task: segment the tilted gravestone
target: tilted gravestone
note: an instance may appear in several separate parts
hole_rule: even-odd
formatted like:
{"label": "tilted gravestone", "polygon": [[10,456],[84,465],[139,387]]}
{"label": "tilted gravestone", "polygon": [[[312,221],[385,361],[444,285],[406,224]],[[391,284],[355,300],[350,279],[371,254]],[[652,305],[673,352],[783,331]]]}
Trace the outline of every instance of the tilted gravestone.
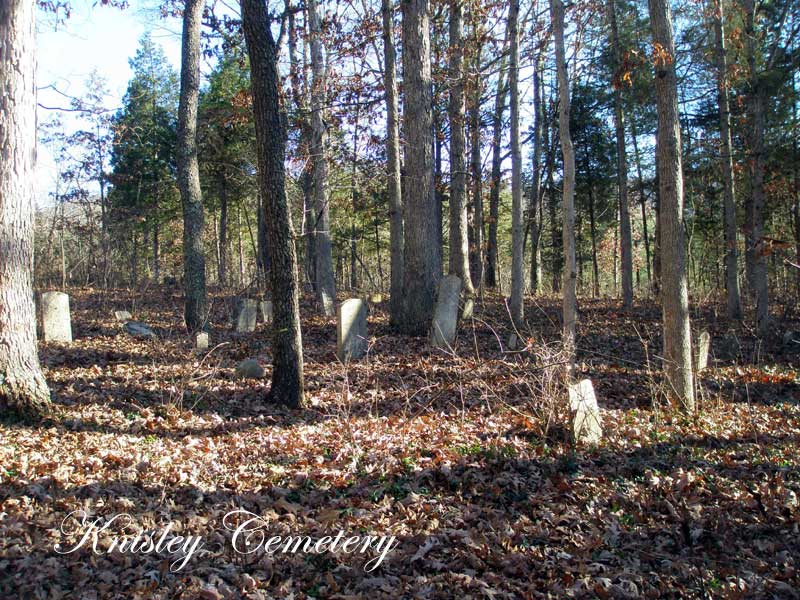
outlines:
{"label": "tilted gravestone", "polygon": [[273,319],[273,306],[272,302],[267,300],[268,301],[260,301],[260,308],[263,322],[267,324],[271,323]]}
{"label": "tilted gravestone", "polygon": [[700,333],[695,350],[694,362],[695,366],[695,372],[699,373],[708,367],[708,359],[711,343],[711,337],[709,331],[704,331]]}
{"label": "tilted gravestone", "polygon": [[458,317],[460,295],[462,283],[459,277],[451,274],[441,279],[436,302],[431,332],[431,345],[437,348],[451,348],[455,340]]}
{"label": "tilted gravestone", "polygon": [[240,333],[253,332],[256,327],[258,305],[256,299],[244,298],[239,300],[237,310],[236,325],[236,332]]}
{"label": "tilted gravestone", "polygon": [[45,292],[40,296],[41,331],[43,340],[49,342],[59,342],[72,343],[72,335],[69,302],[69,296],[61,292]]}
{"label": "tilted gravestone", "polygon": [[368,348],[367,315],[367,305],[362,299],[348,299],[340,304],[337,310],[337,357],[344,362],[350,360],[362,358],[366,353]]}
{"label": "tilted gravestone", "polygon": [[236,375],[241,378],[250,378],[257,379],[265,377],[265,369],[254,359],[247,359],[238,363],[235,369]]}
{"label": "tilted gravestone", "polygon": [[150,327],[143,323],[135,321],[127,321],[123,327],[126,333],[136,338],[146,338],[155,339],[158,337]]}
{"label": "tilted gravestone", "polygon": [[207,332],[198,332],[195,336],[195,349],[199,351],[207,350],[209,346],[209,336]]}
{"label": "tilted gravestone", "polygon": [[569,398],[572,415],[573,435],[576,442],[587,444],[596,444],[600,442],[602,434],[600,411],[595,395],[592,383],[588,378],[569,386]]}
{"label": "tilted gravestone", "polygon": [[114,311],[114,315],[117,321],[122,322],[126,322],[132,319],[131,312],[122,310],[123,311]]}

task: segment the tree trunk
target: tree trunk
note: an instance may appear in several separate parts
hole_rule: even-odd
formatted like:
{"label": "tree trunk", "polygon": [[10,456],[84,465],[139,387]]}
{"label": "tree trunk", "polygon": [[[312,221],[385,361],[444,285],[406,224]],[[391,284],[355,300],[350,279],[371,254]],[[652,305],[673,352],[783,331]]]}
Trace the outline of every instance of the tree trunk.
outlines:
{"label": "tree trunk", "polygon": [[219,190],[220,196],[219,238],[219,254],[218,275],[220,286],[227,286],[228,243],[228,203],[227,184],[223,177]]}
{"label": "tree trunk", "polygon": [[532,179],[532,186],[528,218],[530,230],[531,244],[530,281],[531,294],[536,294],[539,290],[539,273],[540,265],[538,253],[541,230],[541,223],[537,218],[540,212],[541,200],[541,170],[542,136],[541,71],[543,64],[543,52],[537,59],[533,75],[533,91],[534,113],[533,136]]}
{"label": "tree trunk", "polygon": [[472,84],[472,95],[469,112],[470,136],[470,165],[471,189],[473,213],[471,242],[470,271],[473,287],[481,290],[483,285],[484,263],[484,210],[482,193],[481,136],[480,108],[483,85],[481,77],[481,47],[478,41],[479,35],[476,30],[476,40]]}
{"label": "tree trunk", "polygon": [[725,257],[727,304],[728,319],[741,320],[742,312],[738,279],[738,267],[735,196],[730,118],[729,94],[723,6],[722,0],[715,0],[714,5],[709,7],[712,11],[716,40],[715,52],[716,56],[717,83],[721,149],[720,160],[724,186],[723,195],[725,243]]}
{"label": "tree trunk", "polygon": [[489,227],[487,249],[487,260],[485,274],[485,286],[491,289],[496,288],[498,277],[498,255],[497,228],[499,216],[499,204],[502,170],[502,122],[508,88],[503,73],[505,69],[505,54],[499,66],[497,87],[492,125],[492,161],[489,206]]}
{"label": "tree trunk", "polygon": [[[593,289],[592,294],[593,298],[599,298],[600,294],[599,267],[597,253],[597,239],[594,192],[590,183],[588,192],[589,198],[590,226],[590,230],[592,258]],[[588,180],[592,182],[592,177],[589,165],[589,161],[587,157],[586,164],[586,168]],[[616,255],[615,253],[614,270],[615,294],[616,292]]]}
{"label": "tree trunk", "polygon": [[574,369],[575,343],[577,314],[575,240],[575,213],[574,206],[575,184],[575,155],[570,133],[570,95],[564,41],[564,5],[562,0],[551,0],[551,13],[555,48],[558,83],[558,95],[559,129],[562,154],[564,162],[562,203],[563,207],[563,226],[562,233],[565,263],[563,276],[562,329],[563,344],[570,360],[570,375]]}
{"label": "tree trunk", "polygon": [[262,0],[241,0],[242,22],[250,61],[251,81],[255,124],[259,179],[259,186],[273,264],[270,274],[272,283],[274,319],[272,346],[273,360],[272,386],[269,395],[270,400],[301,408],[304,402],[303,359],[299,311],[297,265],[291,216],[286,195],[284,169],[286,134],[281,118],[279,101],[279,77],[277,67],[277,49],[270,30],[270,21],[266,6]]}
{"label": "tree trunk", "polygon": [[462,24],[463,9],[462,0],[450,0],[450,18],[449,25],[450,47],[450,59],[449,68],[450,90],[448,111],[450,126],[450,189],[449,273],[461,278],[465,304],[472,306],[474,291],[470,274],[468,237],[467,201],[466,193],[467,187],[466,157],[464,75],[463,61],[464,47]]}
{"label": "tree trunk", "polygon": [[519,328],[524,320],[524,211],[522,195],[522,165],[520,136],[519,77],[519,34],[518,30],[519,0],[511,0],[508,21],[510,48],[509,73],[512,173],[512,260],[510,314],[513,321]]}
{"label": "tree trunk", "polygon": [[316,0],[307,0],[307,7],[310,30],[310,40],[312,75],[311,104],[311,147],[316,217],[315,222],[316,278],[316,290],[318,306],[324,315],[329,317],[334,315],[336,296],[332,257],[331,230],[328,190],[328,166],[326,154],[326,131],[323,115],[326,93],[326,82],[321,33],[321,22]]}
{"label": "tree trunk", "polygon": [[768,332],[769,323],[767,254],[763,239],[765,190],[764,191],[765,161],[764,141],[766,124],[765,117],[766,94],[761,76],[757,69],[756,62],[755,0],[744,0],[746,52],[749,70],[749,88],[747,98],[747,112],[748,130],[746,138],[749,156],[750,192],[746,200],[746,259],[751,290],[755,297],[756,309],[756,329],[758,334],[762,336]]}
{"label": "tree trunk", "polygon": [[615,0],[608,0],[608,4],[612,38],[612,47],[617,74],[613,83],[614,91],[614,115],[617,150],[617,169],[618,191],[620,223],[620,239],[621,277],[623,297],[623,307],[627,309],[632,306],[633,298],[632,238],[628,199],[627,156],[626,152],[624,118],[621,87],[622,83],[618,79],[622,62],[616,15]]}
{"label": "tree trunk", "polygon": [[391,324],[396,327],[401,323],[403,314],[403,268],[404,262],[403,213],[401,177],[398,96],[396,72],[396,56],[393,38],[393,17],[391,0],[382,0],[382,13],[384,66],[385,70],[384,77],[385,99],[387,115],[387,138],[386,142],[387,160],[387,180],[389,203],[390,235],[390,265],[391,273],[389,310]]}
{"label": "tree trunk", "polygon": [[631,119],[631,137],[633,145],[636,165],[639,190],[639,198],[641,211],[643,234],[646,256],[646,265],[648,280],[648,284],[652,286],[653,278],[651,271],[651,258],[650,241],[648,233],[645,186],[643,177],[635,124],[635,119]]}
{"label": "tree trunk", "polygon": [[32,285],[34,222],[34,155],[36,135],[35,32],[35,3],[23,0],[6,0],[0,6],[0,413],[12,412],[24,418],[35,418],[46,414],[50,407],[50,393],[39,363],[36,342],[36,321]]}
{"label": "tree trunk", "polygon": [[405,227],[404,308],[402,331],[412,335],[426,335],[433,311],[437,287],[441,274],[441,250],[437,228],[435,197],[433,191],[433,159],[430,44],[429,11],[429,0],[401,0],[403,19],[403,64],[405,104],[404,117],[406,173],[403,182]]}
{"label": "tree trunk", "polygon": [[185,305],[184,314],[186,326],[192,332],[203,328],[206,322],[207,310],[205,260],[202,241],[204,217],[197,151],[197,127],[200,80],[200,32],[202,16],[205,4],[204,0],[186,0],[183,19],[181,82],[178,122],[177,147],[178,185],[182,201],[184,226],[183,237]]}
{"label": "tree trunk", "polygon": [[668,399],[690,412],[694,410],[694,389],[692,368],[691,343],[685,244],[683,182],[679,118],[677,100],[677,84],[674,61],[675,53],[671,15],[667,0],[649,0],[649,6],[654,43],[666,54],[656,60],[655,85],[658,121],[656,158],[660,192],[661,242],[663,288],[661,292],[663,317],[664,363]]}

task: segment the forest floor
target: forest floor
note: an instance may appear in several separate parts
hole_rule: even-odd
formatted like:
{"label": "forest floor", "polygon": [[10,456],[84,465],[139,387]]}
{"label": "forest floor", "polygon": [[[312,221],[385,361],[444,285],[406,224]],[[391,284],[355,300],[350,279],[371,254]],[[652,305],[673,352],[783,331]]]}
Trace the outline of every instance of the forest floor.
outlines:
{"label": "forest floor", "polygon": [[[0,422],[0,595],[4,598],[365,598],[795,598],[800,596],[800,452],[800,353],[778,341],[761,344],[739,327],[739,351],[722,348],[727,326],[708,305],[695,310],[693,328],[708,328],[714,337],[711,365],[700,377],[699,412],[687,418],[659,403],[660,310],[651,301],[623,314],[615,302],[581,300],[578,375],[592,378],[602,411],[604,438],[600,446],[572,448],[565,440],[564,391],[559,384],[558,301],[548,299],[529,311],[528,350],[505,352],[509,321],[499,295],[477,306],[475,320],[462,324],[455,353],[428,349],[425,340],[391,334],[384,305],[370,305],[370,350],[367,359],[345,366],[335,359],[336,323],[314,315],[307,301],[302,309],[308,407],[297,411],[266,403],[271,359],[267,325],[250,335],[231,332],[228,300],[214,297],[210,352],[198,355],[183,329],[179,291],[163,288],[134,296],[125,291],[72,290],[73,345],[41,344],[40,356],[58,413],[43,424]],[[222,518],[235,509],[262,515],[266,535],[395,535],[397,544],[374,571],[364,571],[372,553],[237,553]],[[87,545],[67,555],[54,551],[77,545],[76,523],[65,518],[76,509],[94,518],[130,514],[130,532],[172,525],[172,531],[201,536],[203,547],[177,572],[169,570],[176,557],[163,553],[102,553],[112,530],[103,533],[95,555]],[[135,340],[123,333],[112,312],[125,309],[157,330],[159,340]],[[233,367],[243,358],[257,358],[268,370],[264,381],[236,379]]]}

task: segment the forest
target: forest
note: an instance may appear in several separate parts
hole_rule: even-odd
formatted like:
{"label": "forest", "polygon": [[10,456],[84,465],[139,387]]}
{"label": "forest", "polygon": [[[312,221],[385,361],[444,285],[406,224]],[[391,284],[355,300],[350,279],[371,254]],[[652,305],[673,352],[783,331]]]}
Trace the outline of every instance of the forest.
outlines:
{"label": "forest", "polygon": [[[800,4],[791,0],[76,0],[0,0],[0,597],[28,599],[507,598],[800,598],[800,126]],[[43,36],[67,36],[76,15],[132,27],[145,15],[124,93],[117,94],[100,61],[80,61],[81,78],[47,78],[54,57]],[[163,31],[180,52],[173,61]]]}

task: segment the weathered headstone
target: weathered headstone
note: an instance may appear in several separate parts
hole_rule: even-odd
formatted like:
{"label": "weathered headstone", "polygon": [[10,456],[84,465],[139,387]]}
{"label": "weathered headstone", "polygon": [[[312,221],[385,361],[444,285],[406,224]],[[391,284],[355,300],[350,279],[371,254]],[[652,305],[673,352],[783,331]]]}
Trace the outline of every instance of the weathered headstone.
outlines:
{"label": "weathered headstone", "polygon": [[508,339],[507,346],[507,350],[514,351],[522,349],[522,345],[518,335],[515,333],[511,333]]}
{"label": "weathered headstone", "polygon": [[349,360],[360,359],[366,354],[368,346],[367,317],[367,305],[362,299],[348,299],[340,304],[337,311],[337,355],[341,361],[345,362]]}
{"label": "weathered headstone", "polygon": [[245,359],[237,364],[235,371],[236,375],[241,378],[251,378],[256,379],[263,378],[265,374],[264,368],[254,359]]}
{"label": "weathered headstone", "polygon": [[256,326],[258,305],[256,299],[244,298],[239,301],[237,309],[236,326],[236,332],[240,333],[251,332],[255,330]]}
{"label": "weathered headstone", "polygon": [[158,337],[153,330],[145,324],[137,321],[128,321],[123,325],[124,330],[130,335],[137,338],[149,338],[154,339]]}
{"label": "weathered headstone", "polygon": [[273,319],[273,306],[272,301],[266,300],[259,303],[263,322],[267,324],[271,323]]}
{"label": "weathered headstone", "polygon": [[124,323],[132,319],[131,312],[122,310],[123,311],[115,311],[114,314],[116,320]]}
{"label": "weathered headstone", "polygon": [[209,346],[209,336],[207,332],[199,332],[195,334],[195,349],[199,351],[207,350]]}
{"label": "weathered headstone", "polygon": [[573,436],[576,441],[586,444],[596,444],[600,442],[602,434],[600,411],[595,395],[592,383],[589,379],[585,379],[576,384],[570,385],[569,390],[569,397],[573,423]]}
{"label": "weathered headstone", "polygon": [[459,303],[462,283],[459,277],[451,274],[441,279],[435,307],[431,333],[431,344],[437,348],[451,348],[455,340],[458,317]]}
{"label": "weathered headstone", "polygon": [[72,335],[69,302],[69,296],[61,292],[46,292],[41,295],[41,324],[42,340],[50,342],[59,342],[72,343]]}
{"label": "weathered headstone", "polygon": [[704,331],[700,333],[696,346],[694,360],[695,358],[695,371],[698,373],[706,369],[708,363],[708,359],[711,342],[711,337],[709,331]]}

